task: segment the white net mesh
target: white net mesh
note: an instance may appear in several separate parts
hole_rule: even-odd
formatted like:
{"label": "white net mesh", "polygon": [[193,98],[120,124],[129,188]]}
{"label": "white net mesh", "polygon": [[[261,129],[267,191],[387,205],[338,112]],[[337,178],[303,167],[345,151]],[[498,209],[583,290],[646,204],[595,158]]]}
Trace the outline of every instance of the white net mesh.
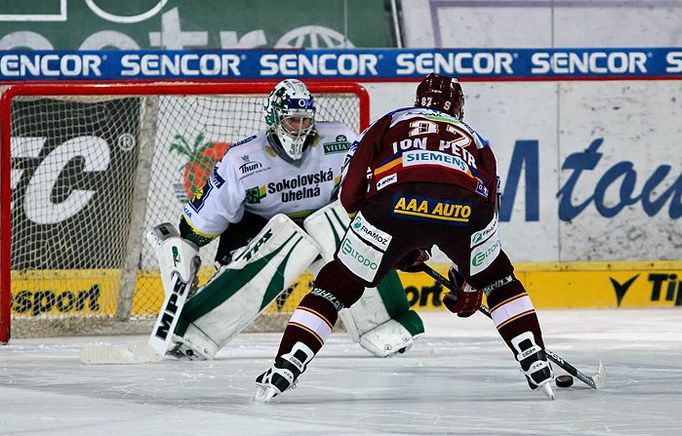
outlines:
{"label": "white net mesh", "polygon": [[[227,87],[215,95],[206,96],[192,95],[193,87],[189,85],[170,94],[161,89],[158,96],[123,96],[51,97],[38,95],[14,98],[11,103],[11,281],[12,337],[63,334],[126,333],[148,329],[164,298],[155,258],[143,235],[150,226],[166,221],[177,223],[183,203],[204,181],[229,144],[265,128],[262,111],[264,95],[243,95],[239,88]],[[360,127],[360,104],[358,96],[316,89],[318,120],[343,120],[357,131]],[[296,305],[309,286],[310,276],[302,276],[298,283],[268,309],[255,328],[262,330],[279,329],[287,315]],[[204,264],[199,279],[206,280],[213,271],[212,264],[216,243],[201,248]],[[79,94],[79,87],[73,87],[73,94]]]}

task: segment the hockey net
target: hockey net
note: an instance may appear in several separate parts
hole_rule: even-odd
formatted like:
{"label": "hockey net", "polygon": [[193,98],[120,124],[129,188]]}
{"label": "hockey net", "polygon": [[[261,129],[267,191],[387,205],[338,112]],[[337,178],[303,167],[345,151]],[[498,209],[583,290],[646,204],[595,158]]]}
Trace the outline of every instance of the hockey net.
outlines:
{"label": "hockey net", "polygon": [[[164,298],[155,257],[143,234],[150,226],[166,221],[177,224],[183,203],[204,183],[214,164],[232,143],[264,129],[263,101],[276,82],[238,83],[157,83],[129,84],[109,82],[105,84],[18,85],[4,88],[0,102],[0,141],[2,204],[0,212],[0,341],[7,342],[11,323],[12,337],[141,333],[148,332]],[[360,85],[311,82],[309,88],[316,98],[319,120],[337,120],[345,122],[357,131],[367,126],[369,118],[367,93]],[[263,313],[251,329],[266,331],[280,329],[309,287],[310,276],[303,276]],[[212,273],[216,241],[200,250],[204,262],[199,279],[205,281]]]}

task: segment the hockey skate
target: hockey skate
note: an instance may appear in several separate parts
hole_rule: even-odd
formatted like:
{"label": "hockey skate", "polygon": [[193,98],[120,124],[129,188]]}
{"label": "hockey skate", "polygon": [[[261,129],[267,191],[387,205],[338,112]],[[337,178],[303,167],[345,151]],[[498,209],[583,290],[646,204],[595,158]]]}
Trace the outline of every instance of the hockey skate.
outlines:
{"label": "hockey skate", "polygon": [[549,400],[554,400],[555,396],[551,386],[551,382],[553,378],[552,370],[547,358],[545,351],[535,343],[532,333],[526,332],[517,336],[511,340],[512,344],[518,353],[516,357],[527,380],[529,387],[533,390],[537,390],[543,392]]}
{"label": "hockey skate", "polygon": [[307,363],[311,360],[314,355],[311,349],[298,341],[291,352],[276,358],[273,366],[261,374],[256,379],[256,384],[257,388],[254,401],[262,403],[267,403],[276,396],[280,395],[286,391],[296,387],[296,382],[301,374],[305,371]]}

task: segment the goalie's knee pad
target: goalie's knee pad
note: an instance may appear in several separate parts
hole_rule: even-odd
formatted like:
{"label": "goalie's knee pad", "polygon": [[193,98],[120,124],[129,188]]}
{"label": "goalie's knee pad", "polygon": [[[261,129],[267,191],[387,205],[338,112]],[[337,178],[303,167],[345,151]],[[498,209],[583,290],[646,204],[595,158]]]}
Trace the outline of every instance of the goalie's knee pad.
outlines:
{"label": "goalie's knee pad", "polygon": [[218,350],[252,321],[285,289],[299,276],[318,255],[319,251],[317,244],[287,216],[279,214],[270,220],[265,227],[230,264],[223,267],[200,290],[195,297],[188,301],[182,314],[184,324],[179,326],[175,333],[182,338],[180,342],[195,353],[211,359]]}

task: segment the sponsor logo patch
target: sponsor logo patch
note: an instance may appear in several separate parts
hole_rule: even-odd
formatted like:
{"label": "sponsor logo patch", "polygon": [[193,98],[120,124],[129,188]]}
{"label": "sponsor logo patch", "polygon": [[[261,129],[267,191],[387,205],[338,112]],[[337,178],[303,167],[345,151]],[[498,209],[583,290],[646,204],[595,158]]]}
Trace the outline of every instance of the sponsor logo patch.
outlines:
{"label": "sponsor logo patch", "polygon": [[383,256],[383,253],[364,242],[352,231],[346,233],[346,235],[337,252],[338,259],[352,272],[359,277],[369,282],[373,281],[375,277]]}
{"label": "sponsor logo patch", "polygon": [[391,235],[377,228],[371,224],[363,217],[361,213],[358,213],[354,219],[351,226],[352,230],[360,237],[374,246],[384,251],[387,249],[392,239]]}
{"label": "sponsor logo patch", "polygon": [[351,145],[348,141],[347,137],[344,135],[338,135],[335,141],[326,143],[323,144],[323,148],[324,154],[345,153],[349,150]]}
{"label": "sponsor logo patch", "polygon": [[393,203],[393,214],[416,219],[438,220],[457,225],[468,225],[472,212],[471,203],[467,202],[459,202],[447,200],[407,196],[395,196]]}
{"label": "sponsor logo patch", "polygon": [[258,172],[256,171],[263,168],[263,164],[259,162],[255,161],[251,162],[247,162],[238,167],[239,171],[244,175],[251,173]]}
{"label": "sponsor logo patch", "polygon": [[395,173],[383,178],[377,182],[376,187],[377,185],[377,190],[380,190],[388,186],[397,182],[397,173]]}
{"label": "sponsor logo patch", "polygon": [[438,151],[432,151],[412,150],[403,153],[403,158],[402,165],[405,167],[420,165],[434,165],[454,169],[470,175],[471,173],[468,165],[461,157]]}
{"label": "sponsor logo patch", "polygon": [[265,186],[257,186],[246,190],[245,194],[247,195],[245,199],[246,203],[251,204],[260,204],[262,199],[267,196],[267,192]]}
{"label": "sponsor logo patch", "polygon": [[501,242],[499,238],[499,233],[495,232],[488,240],[471,250],[470,265],[470,273],[472,276],[483,271],[490,266],[490,265],[497,257],[500,253],[501,249]]}
{"label": "sponsor logo patch", "polygon": [[489,237],[497,231],[498,227],[498,217],[496,213],[495,215],[489,224],[483,229],[479,231],[474,232],[471,236],[470,243],[470,247],[474,247],[488,239]]}

